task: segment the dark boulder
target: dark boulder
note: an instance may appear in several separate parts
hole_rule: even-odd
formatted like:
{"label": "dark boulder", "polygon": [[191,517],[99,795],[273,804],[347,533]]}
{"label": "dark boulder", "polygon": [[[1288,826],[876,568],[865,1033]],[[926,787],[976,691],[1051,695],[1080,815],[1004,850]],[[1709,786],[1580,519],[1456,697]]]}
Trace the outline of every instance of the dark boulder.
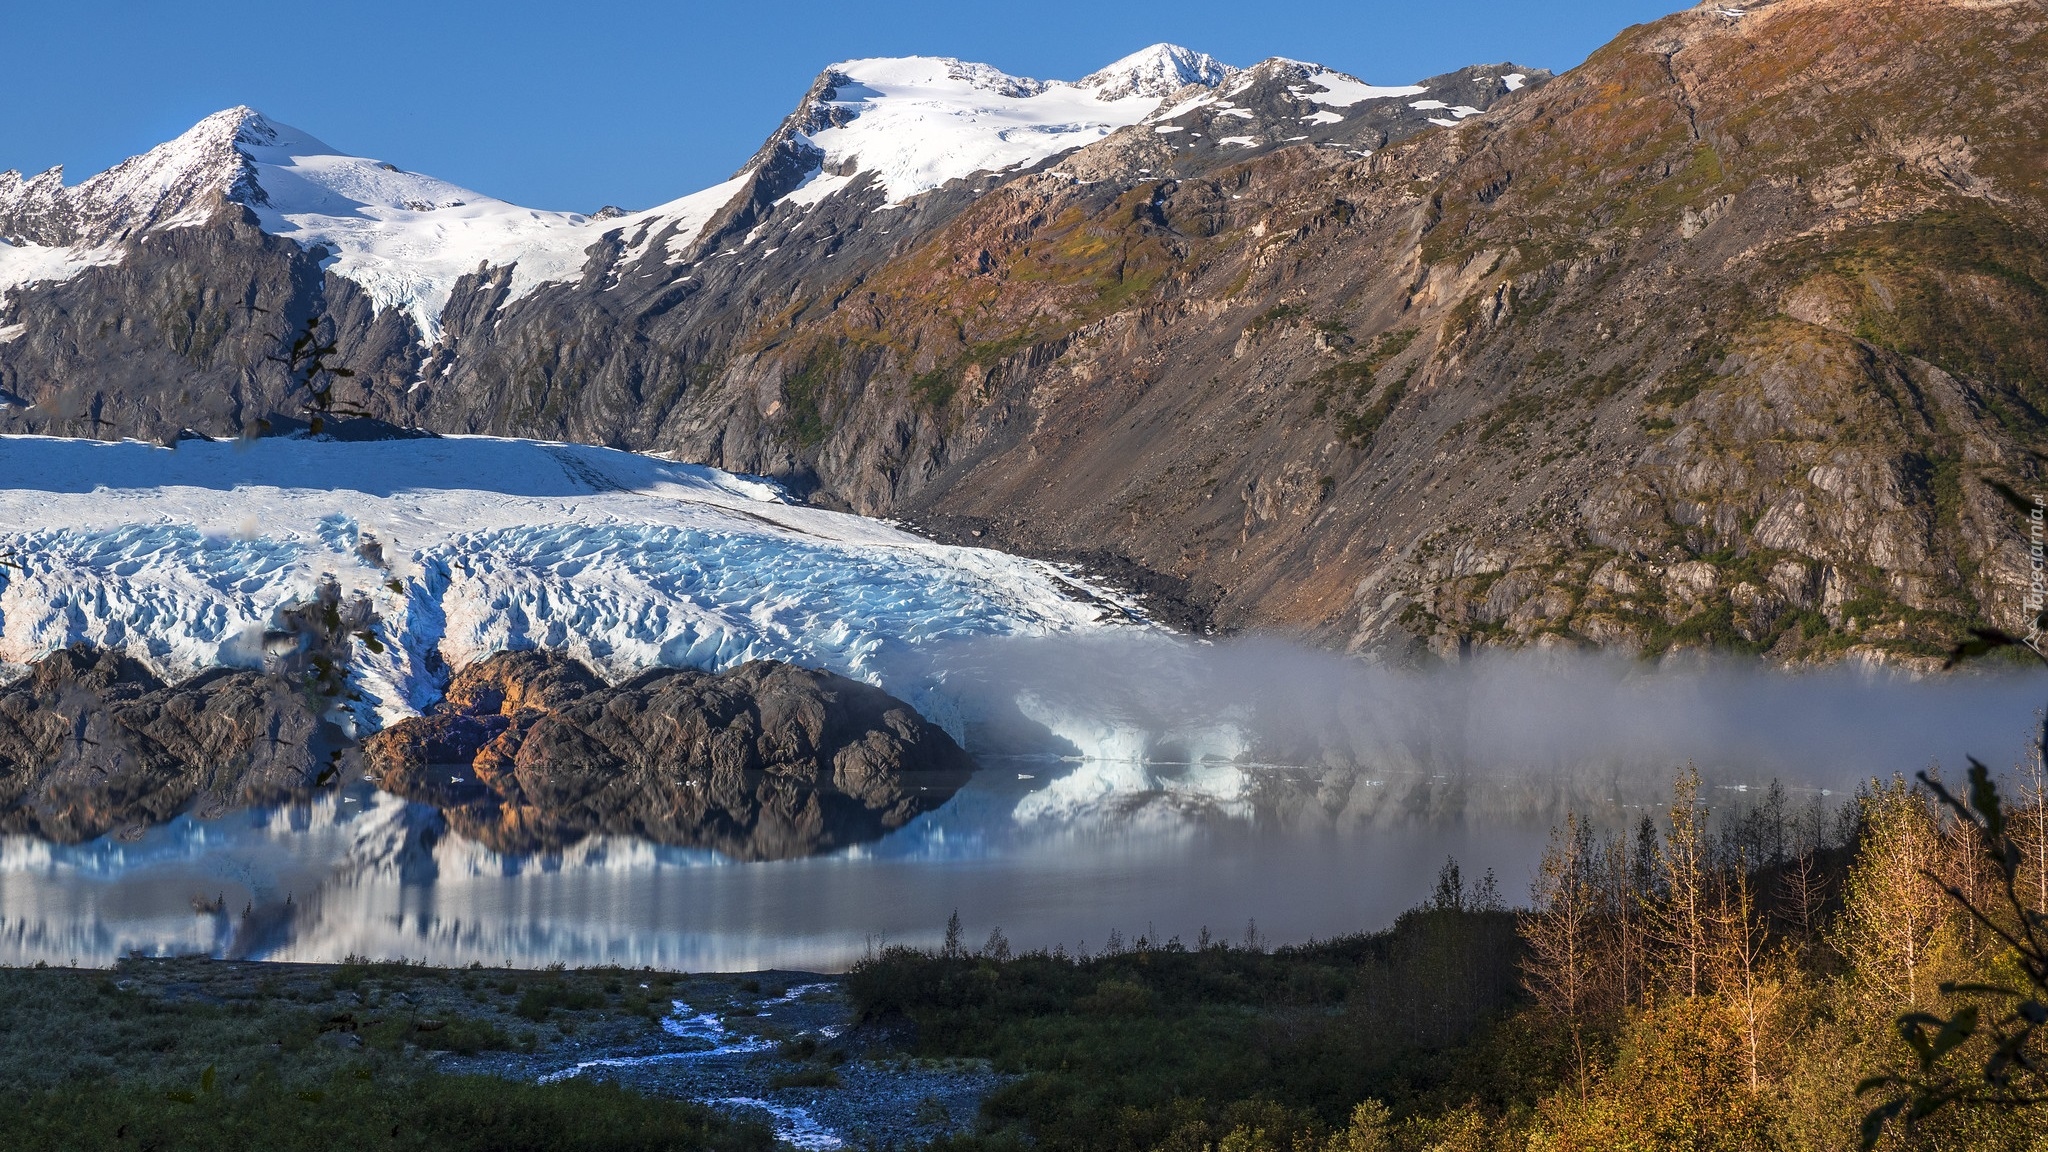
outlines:
{"label": "dark boulder", "polygon": [[175,685],[167,685],[126,654],[81,644],[47,655],[22,679],[0,690],[0,831],[27,833],[62,842],[82,841],[132,826],[160,823],[196,805],[203,812],[247,805],[278,804],[307,794],[319,783],[338,775],[349,752],[345,735],[319,713],[321,705],[290,680],[257,671],[214,669]]}
{"label": "dark boulder", "polygon": [[369,769],[379,787],[443,809],[456,830],[504,852],[560,848],[593,833],[629,834],[671,845],[709,848],[741,860],[803,856],[877,837],[945,801],[973,771],[970,758],[946,733],[882,690],[834,674],[759,660],[719,674],[659,668],[609,688],[581,665],[556,653],[520,652],[498,654],[458,673],[434,714],[401,722],[371,738],[365,747]]}

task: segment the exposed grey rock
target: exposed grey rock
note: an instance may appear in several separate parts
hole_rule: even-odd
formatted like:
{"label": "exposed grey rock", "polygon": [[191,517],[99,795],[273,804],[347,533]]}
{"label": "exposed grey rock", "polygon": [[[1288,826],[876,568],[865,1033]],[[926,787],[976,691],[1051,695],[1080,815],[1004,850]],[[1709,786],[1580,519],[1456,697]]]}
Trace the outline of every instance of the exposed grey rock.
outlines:
{"label": "exposed grey rock", "polygon": [[347,691],[347,662],[357,639],[375,642],[373,613],[360,596],[344,600],[332,577],[321,579],[311,600],[280,609],[261,638],[261,670],[216,668],[170,686],[123,652],[79,644],[44,657],[20,680],[0,689],[0,828],[68,842],[162,822],[197,806],[202,815],[235,807],[284,803],[336,782],[353,766],[354,743],[333,718]]}
{"label": "exposed grey rock", "polygon": [[0,830],[28,833],[62,842],[77,842],[134,826],[157,824],[196,806],[202,811],[283,802],[304,795],[343,768],[347,739],[293,681],[260,672],[216,669],[175,685],[166,685],[123,653],[79,645],[38,660],[27,677],[0,691]]}
{"label": "exposed grey rock", "polygon": [[453,829],[502,851],[552,850],[599,832],[629,834],[672,845],[709,848],[743,860],[803,856],[875,837],[944,802],[968,777],[973,763],[946,733],[879,689],[838,676],[771,661],[755,661],[721,674],[657,668],[610,688],[579,663],[560,654],[530,651],[497,654],[456,674],[443,704],[426,716],[401,722],[369,739],[365,751],[373,780],[388,791],[443,809]]}

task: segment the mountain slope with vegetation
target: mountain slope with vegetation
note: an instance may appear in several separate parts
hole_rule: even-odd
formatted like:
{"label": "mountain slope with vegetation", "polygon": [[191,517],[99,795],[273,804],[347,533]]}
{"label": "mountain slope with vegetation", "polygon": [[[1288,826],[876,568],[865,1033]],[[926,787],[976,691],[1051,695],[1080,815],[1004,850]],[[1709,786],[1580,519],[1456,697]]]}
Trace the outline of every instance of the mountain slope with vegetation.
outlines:
{"label": "mountain slope with vegetation", "polygon": [[829,490],[862,510],[915,513],[1023,549],[1110,550],[1181,581],[1222,626],[1279,626],[1362,648],[1415,639],[1444,655],[1484,643],[1591,643],[1643,650],[1714,644],[1805,662],[1856,649],[1879,658],[1932,656],[1974,619],[2015,620],[2026,568],[2021,540],[1978,477],[2029,481],[2048,369],[2048,204],[2039,131],[2048,19],[2032,4],[1784,0],[1735,15],[1707,6],[1630,31],[1581,67],[1455,127],[1427,132],[1364,159],[1331,150],[1288,149],[1203,175],[1105,186],[1026,177],[990,193],[915,253],[761,334],[713,388],[727,406],[682,447],[736,468],[774,466],[759,440],[734,435],[752,419],[776,420]]}

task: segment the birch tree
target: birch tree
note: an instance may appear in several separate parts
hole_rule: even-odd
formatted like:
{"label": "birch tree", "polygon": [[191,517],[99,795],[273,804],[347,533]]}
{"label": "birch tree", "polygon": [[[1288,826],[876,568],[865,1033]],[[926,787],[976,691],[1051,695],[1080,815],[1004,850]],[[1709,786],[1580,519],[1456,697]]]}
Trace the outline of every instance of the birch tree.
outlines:
{"label": "birch tree", "polygon": [[1569,814],[1564,828],[1553,828],[1536,877],[1531,886],[1532,914],[1520,918],[1520,931],[1530,950],[1524,969],[1524,985],[1545,1009],[1566,1022],[1572,1035],[1581,1102],[1586,1098],[1586,1061],[1583,1036],[1584,1018],[1596,994],[1595,983],[1600,965],[1597,957],[1601,894],[1592,872],[1595,850],[1590,828],[1575,814]]}

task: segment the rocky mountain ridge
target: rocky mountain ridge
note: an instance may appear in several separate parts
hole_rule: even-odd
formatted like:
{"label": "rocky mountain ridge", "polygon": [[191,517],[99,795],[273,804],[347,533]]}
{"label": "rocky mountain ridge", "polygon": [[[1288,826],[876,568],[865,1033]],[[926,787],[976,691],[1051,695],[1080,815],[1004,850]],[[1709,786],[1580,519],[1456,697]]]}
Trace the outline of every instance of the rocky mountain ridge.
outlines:
{"label": "rocky mountain ridge", "polygon": [[[227,432],[292,404],[269,356],[286,319],[323,316],[378,416],[431,429],[542,435],[642,448],[786,480],[822,503],[914,520],[936,535],[1042,555],[1090,558],[1172,592],[1197,626],[1277,628],[1360,651],[1456,654],[1492,643],[1735,648],[1781,660],[1929,660],[1973,621],[2016,624],[2025,585],[2024,539],[1984,480],[2032,484],[2048,382],[2048,206],[2039,123],[2048,74],[2043,12],[2021,0],[1778,0],[1737,9],[1706,5],[1628,31],[1568,74],[1481,67],[1393,90],[1284,60],[1214,76],[1159,97],[1100,85],[1148,108],[1121,125],[1096,115],[1090,143],[894,198],[917,158],[870,168],[849,139],[952,84],[974,89],[968,117],[1023,116],[1016,104],[1080,91],[1018,85],[945,62],[861,81],[829,70],[693,232],[673,219],[607,228],[569,281],[523,282],[517,264],[469,272],[451,287],[435,338],[310,250],[241,219],[140,233],[121,260],[12,290],[0,311],[0,423],[9,430],[164,436],[184,426]],[[0,196],[0,233],[20,232],[27,192]],[[1173,55],[1150,74],[1185,80]]]}

